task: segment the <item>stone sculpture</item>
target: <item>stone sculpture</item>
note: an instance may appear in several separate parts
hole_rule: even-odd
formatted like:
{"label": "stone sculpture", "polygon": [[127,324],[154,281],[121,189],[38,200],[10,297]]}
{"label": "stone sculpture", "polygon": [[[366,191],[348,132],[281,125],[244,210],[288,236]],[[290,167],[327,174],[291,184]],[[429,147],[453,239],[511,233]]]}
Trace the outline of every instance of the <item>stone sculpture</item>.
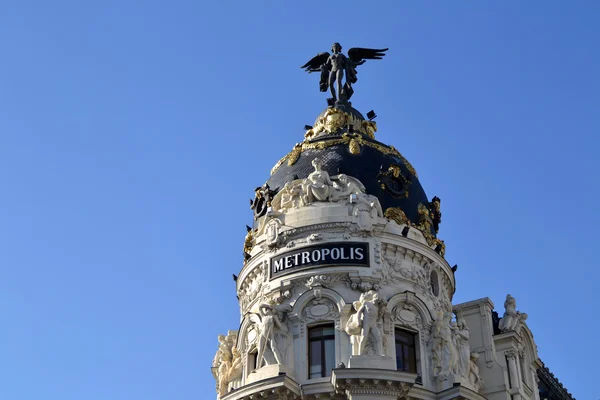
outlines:
{"label": "stone sculpture", "polygon": [[504,303],[505,311],[503,317],[499,322],[499,328],[502,333],[517,329],[516,328],[519,323],[525,321],[528,317],[526,313],[522,313],[516,310],[516,299],[509,294],[507,294],[506,299]]}
{"label": "stone sculpture", "polygon": [[[323,52],[314,57],[301,67],[310,73],[317,72],[321,72],[320,87],[320,91],[325,92],[330,88],[333,101],[339,100],[344,101],[349,100],[353,93],[351,85],[357,81],[356,72],[356,67],[363,64],[368,59],[381,59],[385,54],[386,49],[351,48],[348,52],[348,57],[341,53],[343,47],[338,43],[334,43],[331,48],[333,55],[327,52]],[[346,82],[342,87],[344,73],[346,76]]]}
{"label": "stone sculpture", "polygon": [[470,357],[469,334],[469,330],[464,319],[460,318],[457,323],[457,329],[455,332],[455,343],[458,355],[457,372],[458,376],[464,380],[468,380],[469,376],[470,364]]}
{"label": "stone sculpture", "polygon": [[483,381],[480,376],[479,369],[477,365],[477,361],[480,355],[476,352],[472,352],[470,355],[470,365],[469,378],[469,382],[471,386],[476,392],[480,391],[483,385]]}
{"label": "stone sculpture", "polygon": [[273,209],[279,212],[284,212],[288,210],[308,206],[316,202],[341,203],[352,204],[352,214],[358,217],[361,228],[370,228],[369,220],[378,216],[383,218],[383,212],[379,200],[375,196],[367,194],[364,185],[357,179],[344,174],[332,176],[322,169],[322,161],[316,157],[312,163],[315,170],[305,179],[299,179],[286,183],[279,193],[275,196],[272,202]]}
{"label": "stone sculpture", "polygon": [[447,312],[438,311],[432,329],[432,353],[434,373],[434,378],[443,381],[449,378],[450,374],[456,374],[458,365],[458,356],[453,337],[453,330],[459,329],[455,326],[452,326],[451,322],[452,314]]}
{"label": "stone sculpture", "polygon": [[346,325],[345,331],[351,336],[352,350],[352,355],[364,355],[368,354],[367,347],[368,340],[372,340],[375,355],[385,356],[383,348],[383,333],[379,326],[383,313],[386,304],[380,299],[378,294],[375,290],[371,290],[360,295],[360,299],[352,304],[357,312],[350,317]]}
{"label": "stone sculpture", "polygon": [[312,161],[312,164],[315,169],[303,182],[302,186],[304,197],[304,204],[310,204],[316,201],[328,201],[333,188],[333,184],[327,171],[322,171],[322,163],[320,159],[316,158]]}
{"label": "stone sculpture", "polygon": [[242,375],[242,360],[241,355],[235,346],[237,339],[237,331],[229,331],[227,336],[223,335],[218,335],[219,345],[216,355],[213,360],[212,371],[216,381],[216,388],[219,396],[224,396],[228,391],[231,383],[240,379]]}
{"label": "stone sculpture", "polygon": [[275,313],[273,306],[266,304],[260,305],[261,319],[258,329],[258,341],[257,364],[256,369],[262,368],[263,364],[267,365],[268,363],[265,354],[267,350],[271,351],[277,364],[284,365],[285,363],[285,359],[284,355],[286,349],[282,349],[278,344],[277,335],[282,332],[282,333],[287,334],[288,328]]}

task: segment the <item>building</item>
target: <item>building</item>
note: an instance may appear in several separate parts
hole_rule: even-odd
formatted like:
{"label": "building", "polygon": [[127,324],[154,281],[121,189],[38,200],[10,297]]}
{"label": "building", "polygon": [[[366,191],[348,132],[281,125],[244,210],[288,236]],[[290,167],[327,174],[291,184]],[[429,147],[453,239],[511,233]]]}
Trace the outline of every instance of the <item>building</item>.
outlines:
{"label": "building", "polygon": [[[534,400],[573,399],[539,359],[533,335],[527,325],[527,314],[518,311],[515,298],[507,294],[501,319],[488,298],[453,305],[456,267],[446,263],[444,242],[437,237],[441,218],[441,199],[427,197],[411,164],[394,147],[376,141],[375,113],[369,112],[366,118],[350,104],[354,69],[366,59],[382,58],[384,50],[357,49],[351,49],[346,58],[337,43],[332,48],[334,61],[314,58],[305,67],[321,74],[321,91],[332,89],[329,105],[307,129],[304,139],[275,164],[267,181],[256,189],[251,205],[255,217],[244,242],[244,265],[236,280],[240,311],[240,327],[219,337],[219,346],[212,368],[219,400],[278,399],[491,399]],[[343,87],[331,68],[334,62],[347,63],[342,66],[348,80]]]}

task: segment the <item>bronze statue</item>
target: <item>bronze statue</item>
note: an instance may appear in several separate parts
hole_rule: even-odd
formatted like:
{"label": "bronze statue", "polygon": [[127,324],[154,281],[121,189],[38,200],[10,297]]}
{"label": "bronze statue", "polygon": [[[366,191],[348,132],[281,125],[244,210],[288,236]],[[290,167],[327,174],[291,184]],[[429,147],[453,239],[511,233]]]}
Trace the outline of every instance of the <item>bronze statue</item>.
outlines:
{"label": "bronze statue", "polygon": [[[342,53],[342,46],[338,43],[334,43],[332,47],[333,55],[326,52],[321,53],[314,57],[301,67],[310,73],[315,72],[321,72],[320,85],[320,90],[325,93],[329,87],[334,101],[348,101],[353,94],[353,90],[351,85],[357,81],[356,71],[356,67],[363,64],[368,59],[382,59],[388,49],[352,48],[348,50],[348,57]],[[344,71],[346,74],[346,82],[342,87],[342,81],[344,77]],[[337,96],[335,90],[337,85]]]}

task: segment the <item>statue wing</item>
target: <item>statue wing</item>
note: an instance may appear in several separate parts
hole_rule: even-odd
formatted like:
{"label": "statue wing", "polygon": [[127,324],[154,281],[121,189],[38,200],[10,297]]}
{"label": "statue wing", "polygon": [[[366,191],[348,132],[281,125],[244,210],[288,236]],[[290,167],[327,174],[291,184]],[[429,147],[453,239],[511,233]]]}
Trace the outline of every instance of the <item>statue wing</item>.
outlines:
{"label": "statue wing", "polygon": [[305,69],[305,71],[309,73],[316,72],[321,72],[321,66],[325,64],[330,55],[331,54],[327,52],[323,52],[318,54],[318,55],[314,57],[301,67],[301,68]]}
{"label": "statue wing", "polygon": [[367,60],[372,59],[382,59],[388,49],[389,48],[382,49],[356,48],[352,48],[348,50],[348,57],[352,63],[354,67],[361,65]]}

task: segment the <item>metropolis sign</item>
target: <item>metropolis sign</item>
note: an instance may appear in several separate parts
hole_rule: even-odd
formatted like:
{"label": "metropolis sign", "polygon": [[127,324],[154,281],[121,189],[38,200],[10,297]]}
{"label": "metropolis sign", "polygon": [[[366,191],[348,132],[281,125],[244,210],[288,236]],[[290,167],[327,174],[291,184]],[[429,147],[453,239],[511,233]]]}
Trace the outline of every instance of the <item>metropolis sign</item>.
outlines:
{"label": "metropolis sign", "polygon": [[272,279],[298,270],[326,266],[358,266],[369,267],[369,253],[368,243],[356,242],[343,242],[341,243],[326,243],[302,248],[275,256],[271,259],[270,268],[270,275]]}

